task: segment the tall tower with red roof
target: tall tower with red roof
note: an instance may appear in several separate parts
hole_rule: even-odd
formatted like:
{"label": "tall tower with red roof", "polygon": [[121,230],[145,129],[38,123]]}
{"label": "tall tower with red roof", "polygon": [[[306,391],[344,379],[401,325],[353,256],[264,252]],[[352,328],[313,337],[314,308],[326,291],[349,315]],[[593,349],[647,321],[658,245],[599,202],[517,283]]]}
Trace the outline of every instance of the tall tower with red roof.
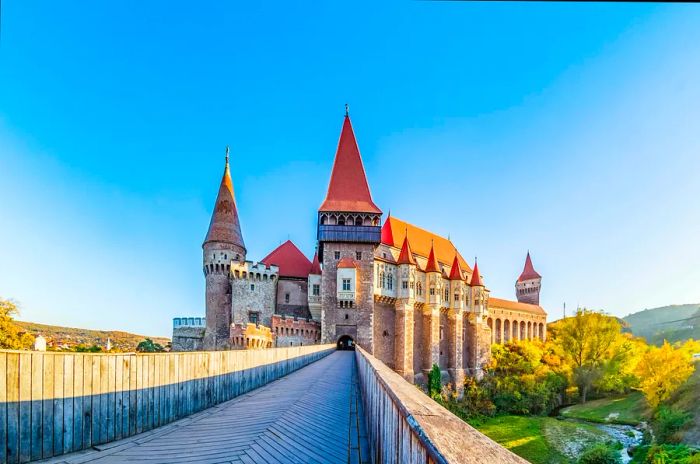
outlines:
{"label": "tall tower with red roof", "polygon": [[229,165],[229,151],[227,146],[224,172],[219,188],[208,230],[203,245],[203,267],[206,283],[206,326],[204,340],[204,348],[208,350],[228,349],[230,345],[231,301],[231,283],[229,279],[230,265],[232,261],[245,261],[246,249],[243,241]]}
{"label": "tall tower with red roof", "polygon": [[530,255],[529,251],[528,251],[525,262],[524,268],[522,272],[515,283],[517,302],[527,303],[535,305],[539,305],[539,301],[542,277],[535,271]]}
{"label": "tall tower with red roof", "polygon": [[[364,168],[350,119],[346,110],[326,196],[318,211],[318,226],[317,233],[319,258],[323,266],[321,285],[322,307],[322,338],[324,342],[357,343],[370,352],[373,352],[373,312],[374,252],[381,240],[380,222],[382,213],[372,199]],[[341,260],[345,265],[339,274],[338,267]],[[353,267],[346,266],[352,260]]]}

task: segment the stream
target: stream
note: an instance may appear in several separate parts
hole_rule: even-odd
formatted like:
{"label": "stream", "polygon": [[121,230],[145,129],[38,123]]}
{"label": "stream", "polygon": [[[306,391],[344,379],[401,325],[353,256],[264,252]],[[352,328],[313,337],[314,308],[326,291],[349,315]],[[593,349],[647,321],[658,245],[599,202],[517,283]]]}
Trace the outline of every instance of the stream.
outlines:
{"label": "stream", "polygon": [[623,447],[620,451],[621,459],[623,464],[630,462],[632,458],[628,455],[627,450],[631,447],[636,447],[641,444],[643,435],[642,431],[633,426],[627,425],[588,423],[603,431],[610,436],[612,440],[622,442]]}

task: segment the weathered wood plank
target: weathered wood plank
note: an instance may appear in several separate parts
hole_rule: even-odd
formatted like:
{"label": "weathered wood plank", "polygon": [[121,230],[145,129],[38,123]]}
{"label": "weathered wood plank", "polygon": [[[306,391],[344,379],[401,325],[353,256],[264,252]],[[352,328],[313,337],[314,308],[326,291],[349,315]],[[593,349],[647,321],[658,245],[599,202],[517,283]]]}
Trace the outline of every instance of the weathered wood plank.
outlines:
{"label": "weathered wood plank", "polygon": [[42,404],[42,452],[43,458],[53,457],[53,442],[54,438],[53,434],[54,420],[54,403],[53,399],[54,391],[54,360],[61,357],[50,354],[43,355],[43,381]]}
{"label": "weathered wood plank", "polygon": [[6,372],[5,373],[7,393],[6,399],[7,403],[7,442],[6,446],[7,452],[7,463],[19,463],[19,444],[20,440],[19,417],[19,353],[8,353],[7,358]]}
{"label": "weathered wood plank", "polygon": [[31,353],[21,353],[19,356],[19,421],[18,425],[19,429],[19,461],[24,463],[31,459],[31,409],[32,405],[31,396],[32,364],[32,357]]}
{"label": "weathered wood plank", "polygon": [[[7,391],[6,384],[7,380],[5,375],[0,374],[0,458],[6,461],[7,437]],[[7,354],[3,352],[0,352],[0,373],[7,372]]]}
{"label": "weathered wood plank", "polygon": [[31,393],[31,425],[30,423],[31,432],[30,459],[37,460],[42,458],[42,446],[43,418],[42,414],[43,408],[43,365],[44,353],[31,353],[31,385],[30,389]]}
{"label": "weathered wood plank", "polygon": [[92,380],[93,372],[93,357],[87,355],[83,355],[83,430],[83,449],[87,449],[91,447],[93,442],[92,440],[93,406],[92,398],[93,384]]}
{"label": "weathered wood plank", "polygon": [[116,394],[115,390],[116,386],[116,356],[113,355],[106,357],[108,368],[108,383],[107,387],[108,391],[107,396],[107,412],[108,416],[107,427],[107,442],[114,441],[115,437],[116,419]]}
{"label": "weathered wood plank", "polygon": [[74,363],[75,355],[71,354],[65,354],[64,359],[63,394],[64,399],[63,404],[63,454],[73,451],[73,445],[74,435],[73,431],[74,421],[74,395],[73,391],[74,385]]}
{"label": "weathered wood plank", "polygon": [[73,381],[73,393],[74,397],[73,406],[73,446],[72,451],[77,451],[83,448],[83,423],[84,411],[83,407],[84,399],[83,395],[84,373],[84,359],[85,355],[81,354],[74,355],[74,363],[73,370],[74,374]]}
{"label": "weathered wood plank", "polygon": [[101,381],[100,360],[100,356],[91,356],[90,359],[92,375],[91,382],[91,411],[92,415],[91,420],[91,438],[92,446],[102,443],[101,434],[101,421],[103,420],[101,412]]}
{"label": "weathered wood plank", "polygon": [[54,370],[53,419],[53,446],[53,455],[59,455],[63,453],[63,435],[64,413],[64,370],[65,356],[57,354],[50,354],[54,359]]}
{"label": "weathered wood plank", "polygon": [[99,356],[100,388],[100,439],[99,443],[105,443],[109,442],[109,427],[112,420],[110,416],[109,391],[109,356]]}

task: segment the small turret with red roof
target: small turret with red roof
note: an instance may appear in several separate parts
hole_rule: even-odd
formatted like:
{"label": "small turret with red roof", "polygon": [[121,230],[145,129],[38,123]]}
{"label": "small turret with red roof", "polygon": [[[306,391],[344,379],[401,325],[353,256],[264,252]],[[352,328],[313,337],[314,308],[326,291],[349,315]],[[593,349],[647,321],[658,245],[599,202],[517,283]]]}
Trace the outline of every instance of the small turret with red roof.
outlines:
{"label": "small turret with red roof", "polygon": [[516,291],[516,295],[518,302],[539,305],[539,299],[541,287],[541,282],[542,278],[540,274],[535,271],[529,251],[528,250],[526,257],[525,264],[522,272],[515,283]]}

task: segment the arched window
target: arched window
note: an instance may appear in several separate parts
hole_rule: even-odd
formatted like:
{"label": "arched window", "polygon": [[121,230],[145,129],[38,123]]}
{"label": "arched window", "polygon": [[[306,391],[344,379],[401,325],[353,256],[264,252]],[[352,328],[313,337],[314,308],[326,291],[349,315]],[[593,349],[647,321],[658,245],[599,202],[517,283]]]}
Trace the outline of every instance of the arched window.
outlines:
{"label": "arched window", "polygon": [[386,284],[386,276],[384,272],[382,271],[380,274],[380,276],[381,288],[385,288]]}
{"label": "arched window", "polygon": [[326,224],[328,217],[327,219],[327,215],[323,214],[321,217],[321,224],[324,225]]}
{"label": "arched window", "polygon": [[362,224],[362,218],[358,216],[359,217],[356,217],[355,221],[355,225],[357,226],[361,226]]}
{"label": "arched window", "polygon": [[345,218],[346,217],[342,216],[338,219],[338,225],[345,225]]}

